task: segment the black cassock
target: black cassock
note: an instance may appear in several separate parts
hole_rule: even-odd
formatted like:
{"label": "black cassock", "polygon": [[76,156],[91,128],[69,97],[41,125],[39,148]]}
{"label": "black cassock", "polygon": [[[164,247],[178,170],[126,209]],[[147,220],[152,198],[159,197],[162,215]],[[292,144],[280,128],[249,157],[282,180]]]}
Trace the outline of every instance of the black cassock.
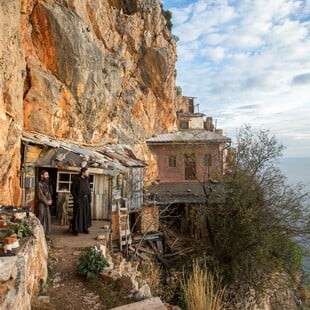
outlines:
{"label": "black cassock", "polygon": [[91,190],[89,180],[87,177],[83,178],[79,174],[73,181],[71,187],[71,193],[73,197],[74,201],[73,214],[73,232],[79,233],[83,232],[87,232],[89,227],[91,226],[91,210],[90,206],[91,200]]}

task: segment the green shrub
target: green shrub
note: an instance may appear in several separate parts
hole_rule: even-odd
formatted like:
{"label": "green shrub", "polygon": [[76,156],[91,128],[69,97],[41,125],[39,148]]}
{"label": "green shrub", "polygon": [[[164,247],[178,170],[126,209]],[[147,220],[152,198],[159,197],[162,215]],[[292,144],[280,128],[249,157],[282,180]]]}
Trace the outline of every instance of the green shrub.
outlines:
{"label": "green shrub", "polygon": [[102,254],[100,251],[98,251],[96,247],[91,247],[82,253],[78,259],[77,266],[77,270],[78,274],[79,274],[86,277],[86,279],[96,278],[104,268],[104,267],[109,266],[109,265],[106,259]]}
{"label": "green shrub", "polygon": [[33,236],[34,234],[32,229],[31,229],[26,221],[20,221],[22,222],[14,223],[12,222],[10,226],[10,230],[14,233],[16,233],[18,238],[28,237],[29,236]]}
{"label": "green shrub", "polygon": [[177,97],[178,96],[182,96],[182,88],[180,86],[176,86],[175,88],[176,92]]}
{"label": "green shrub", "polygon": [[162,13],[166,20],[166,24],[168,29],[171,31],[173,25],[171,19],[172,21],[172,15],[171,11],[167,10],[164,10],[162,4],[161,5]]}
{"label": "green shrub", "polygon": [[173,38],[175,42],[177,42],[181,39],[176,35],[172,34],[172,38]]}

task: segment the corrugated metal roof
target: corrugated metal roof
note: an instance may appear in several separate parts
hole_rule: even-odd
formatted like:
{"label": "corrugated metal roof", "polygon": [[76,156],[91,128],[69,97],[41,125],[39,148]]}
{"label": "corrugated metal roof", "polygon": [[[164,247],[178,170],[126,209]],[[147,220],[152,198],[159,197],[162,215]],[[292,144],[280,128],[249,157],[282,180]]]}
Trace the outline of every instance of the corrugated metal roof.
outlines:
{"label": "corrugated metal roof", "polygon": [[106,169],[113,169],[121,171],[125,170],[125,166],[118,160],[105,155],[95,150],[93,150],[89,147],[81,146],[77,144],[71,142],[64,139],[50,137],[46,135],[40,133],[34,132],[29,132],[23,131],[22,141],[38,145],[42,145],[57,149],[61,149],[65,151],[61,153],[55,151],[55,158],[53,157],[48,160],[52,161],[57,160],[61,161],[66,165],[65,158],[69,159],[68,153],[71,152],[79,155],[81,159],[80,162],[75,162],[79,166],[82,161],[86,161],[88,167],[96,167],[104,169],[106,172]]}
{"label": "corrugated metal roof", "polygon": [[172,143],[179,143],[181,144],[193,142],[197,143],[216,142],[231,142],[231,139],[227,137],[220,134],[205,130],[201,129],[186,129],[188,130],[174,132],[160,135],[153,137],[146,140],[147,144],[151,144]]}
{"label": "corrugated metal roof", "polygon": [[97,151],[113,159],[117,160],[127,167],[143,167],[146,165],[145,162],[137,158],[134,153],[132,149],[128,145],[124,145],[118,144],[120,145],[111,145],[95,148],[96,150]]}
{"label": "corrugated metal roof", "polygon": [[[165,205],[183,203],[205,203],[207,199],[206,194],[204,191],[203,185],[199,183],[189,183],[161,183],[151,186],[146,189],[148,193],[148,199],[160,205]],[[207,192],[212,188],[212,190],[222,191],[222,185],[213,183],[209,183],[204,185]]]}
{"label": "corrugated metal roof", "polygon": [[205,115],[205,114],[198,112],[194,113],[186,112],[177,112],[177,115],[180,117],[189,118],[204,117]]}
{"label": "corrugated metal roof", "polygon": [[41,133],[35,132],[24,131],[23,133],[22,140],[26,142],[34,143],[38,145],[46,145],[55,148],[60,148],[77,153],[84,155],[92,156],[94,152],[90,150],[68,141],[68,140],[63,139],[59,138],[55,138],[45,135]]}

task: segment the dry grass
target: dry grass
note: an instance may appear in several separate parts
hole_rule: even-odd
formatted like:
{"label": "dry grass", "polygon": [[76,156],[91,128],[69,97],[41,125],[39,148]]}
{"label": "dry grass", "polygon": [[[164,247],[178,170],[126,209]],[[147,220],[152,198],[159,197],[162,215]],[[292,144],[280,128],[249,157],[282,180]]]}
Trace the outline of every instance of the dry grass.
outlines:
{"label": "dry grass", "polygon": [[220,280],[216,280],[212,274],[205,268],[201,268],[198,261],[193,261],[193,271],[187,280],[184,281],[182,286],[184,297],[185,303],[188,310],[218,310],[222,309],[221,302],[222,297],[225,289],[221,289]]}
{"label": "dry grass", "polygon": [[161,281],[162,271],[159,265],[150,260],[148,261],[143,263],[140,267],[140,271],[144,280],[146,281],[150,288],[153,296],[159,296],[160,294],[160,285],[159,285]]}

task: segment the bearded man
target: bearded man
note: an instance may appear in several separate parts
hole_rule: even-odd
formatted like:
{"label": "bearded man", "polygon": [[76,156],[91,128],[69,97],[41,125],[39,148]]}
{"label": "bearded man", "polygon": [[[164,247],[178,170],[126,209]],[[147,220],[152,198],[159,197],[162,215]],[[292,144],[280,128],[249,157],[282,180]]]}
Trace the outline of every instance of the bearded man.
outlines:
{"label": "bearded man", "polygon": [[89,228],[91,225],[91,206],[90,208],[91,200],[91,189],[89,179],[89,172],[87,168],[83,166],[80,173],[73,181],[71,187],[71,193],[74,199],[73,214],[72,226],[74,235],[78,235],[78,233],[84,233],[89,234]]}
{"label": "bearded man", "polygon": [[51,228],[51,214],[50,207],[52,204],[51,194],[49,188],[49,174],[46,170],[42,170],[40,175],[40,179],[36,187],[36,195],[37,203],[36,208],[37,216],[39,219],[43,227],[46,239],[49,240],[50,238],[49,236]]}

